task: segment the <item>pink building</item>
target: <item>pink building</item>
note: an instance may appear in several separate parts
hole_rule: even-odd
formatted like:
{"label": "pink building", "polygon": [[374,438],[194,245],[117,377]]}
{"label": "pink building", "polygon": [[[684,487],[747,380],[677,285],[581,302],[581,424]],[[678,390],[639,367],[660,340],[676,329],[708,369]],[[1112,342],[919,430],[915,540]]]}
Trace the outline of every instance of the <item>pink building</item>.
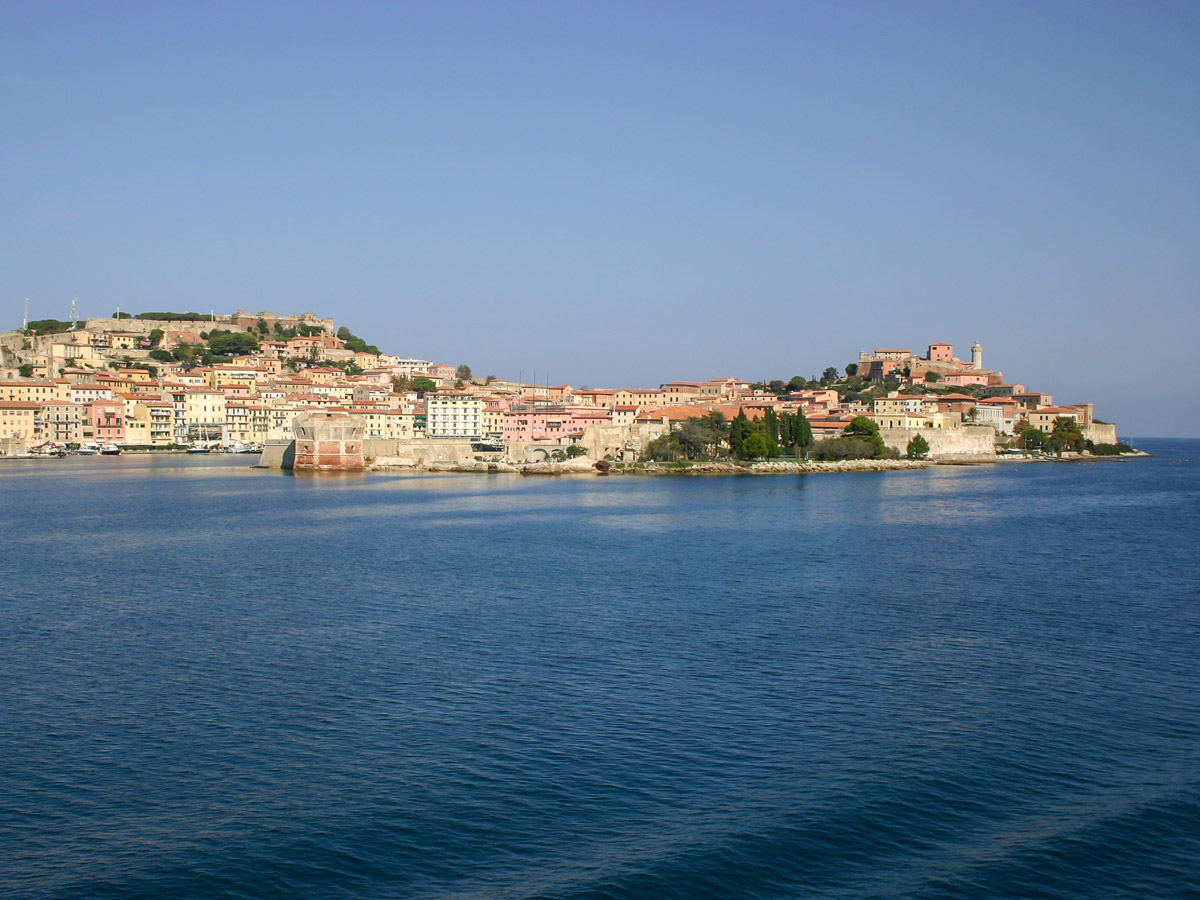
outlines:
{"label": "pink building", "polygon": [[942,342],[938,342],[929,345],[926,359],[930,362],[953,362],[953,344]]}
{"label": "pink building", "polygon": [[601,408],[583,407],[545,406],[540,407],[523,406],[508,409],[503,415],[503,441],[507,443],[543,440],[568,440],[580,436],[586,427],[593,424],[609,424],[611,420],[609,411]]}
{"label": "pink building", "polygon": [[118,400],[94,400],[87,403],[87,419],[92,431],[92,440],[101,443],[123,443],[125,439],[125,403]]}
{"label": "pink building", "polygon": [[981,372],[969,370],[950,372],[943,373],[941,377],[941,382],[946,385],[955,386],[974,384],[985,386],[989,384],[989,376]]}

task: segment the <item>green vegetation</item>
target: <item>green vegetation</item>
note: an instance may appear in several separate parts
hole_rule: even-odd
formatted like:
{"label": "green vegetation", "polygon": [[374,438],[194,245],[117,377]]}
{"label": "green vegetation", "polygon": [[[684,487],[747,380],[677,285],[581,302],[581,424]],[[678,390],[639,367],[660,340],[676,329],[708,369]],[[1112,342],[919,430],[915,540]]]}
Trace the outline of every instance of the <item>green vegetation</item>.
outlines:
{"label": "green vegetation", "polygon": [[876,458],[876,449],[873,443],[860,437],[836,437],[823,439],[814,443],[808,453],[809,458],[820,461],[837,461],[855,459],[871,459]]}
{"label": "green vegetation", "polygon": [[1046,447],[1052,452],[1060,454],[1064,451],[1080,452],[1087,449],[1086,442],[1076,419],[1070,417],[1060,416],[1055,419],[1053,428]]}
{"label": "green vegetation", "polygon": [[345,349],[355,352],[364,352],[378,355],[380,351],[378,347],[374,345],[369,345],[363,340],[353,335],[345,325],[337,330],[337,338],[342,341]]}
{"label": "green vegetation", "polygon": [[259,348],[259,341],[251,335],[247,333],[214,330],[208,334],[209,347],[213,354],[228,356],[237,356],[250,354],[256,352]]}
{"label": "green vegetation", "polygon": [[54,319],[46,319],[29,321],[26,326],[26,330],[33,335],[56,334],[71,331],[73,326],[72,323]]}
{"label": "green vegetation", "polygon": [[1097,456],[1114,456],[1126,453],[1135,452],[1133,447],[1125,443],[1119,442],[1115,444],[1102,443],[1093,445],[1091,449],[1093,454]]}
{"label": "green vegetation", "polygon": [[773,458],[782,455],[779,446],[762,431],[755,430],[744,438],[741,448],[741,457],[745,459]]}
{"label": "green vegetation", "polygon": [[870,443],[873,449],[871,458],[884,459],[889,457],[889,452],[880,434],[878,424],[865,416],[858,416],[853,419],[843,432],[846,437],[859,438]]}
{"label": "green vegetation", "polygon": [[175,355],[170,351],[159,349],[153,349],[148,354],[150,358],[162,362],[166,362],[168,363],[176,360]]}
{"label": "green vegetation", "polygon": [[[143,312],[132,317],[139,320],[160,321],[208,321],[211,317],[210,315],[191,312]],[[122,314],[122,316],[128,318],[128,315]]]}
{"label": "green vegetation", "polygon": [[416,376],[412,382],[412,389],[420,393],[424,393],[438,390],[438,384],[433,380],[425,376]]}
{"label": "green vegetation", "polygon": [[33,374],[33,365],[27,363],[19,366],[18,371],[21,378],[30,378]]}
{"label": "green vegetation", "polygon": [[1013,430],[1016,446],[1022,449],[1031,450],[1042,450],[1046,445],[1048,437],[1044,432],[1025,421],[1020,421],[1014,426]]}
{"label": "green vegetation", "polygon": [[647,446],[643,454],[643,459],[658,461],[676,461],[682,459],[685,454],[682,444],[674,434],[664,434],[652,440]]}
{"label": "green vegetation", "polygon": [[295,327],[284,327],[278,319],[273,325],[271,337],[275,340],[286,341],[296,337],[308,337],[324,334],[323,326],[309,325],[302,323]]}
{"label": "green vegetation", "polygon": [[926,439],[921,435],[917,433],[908,443],[906,447],[906,454],[909,459],[923,459],[929,453],[930,447]]}

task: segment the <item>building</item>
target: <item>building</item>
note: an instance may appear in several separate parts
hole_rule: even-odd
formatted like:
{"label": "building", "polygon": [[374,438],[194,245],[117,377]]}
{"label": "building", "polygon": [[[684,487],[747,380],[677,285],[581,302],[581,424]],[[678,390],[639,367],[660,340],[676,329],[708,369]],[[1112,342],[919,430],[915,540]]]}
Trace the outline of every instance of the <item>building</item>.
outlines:
{"label": "building", "polygon": [[479,397],[463,392],[439,392],[426,395],[426,433],[430,439],[467,439],[477,441],[483,436],[483,402]]}

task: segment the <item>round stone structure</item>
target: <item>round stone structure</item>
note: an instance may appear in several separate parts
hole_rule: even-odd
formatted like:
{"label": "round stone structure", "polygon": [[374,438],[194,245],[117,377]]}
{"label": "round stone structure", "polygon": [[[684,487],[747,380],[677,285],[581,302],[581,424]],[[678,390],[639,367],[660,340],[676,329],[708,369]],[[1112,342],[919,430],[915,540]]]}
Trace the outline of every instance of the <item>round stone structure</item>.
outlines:
{"label": "round stone structure", "polygon": [[362,470],[366,467],[363,455],[363,440],[365,433],[365,421],[360,417],[345,412],[315,411],[298,415],[293,423],[295,438],[295,456],[293,468],[297,470],[348,471]]}

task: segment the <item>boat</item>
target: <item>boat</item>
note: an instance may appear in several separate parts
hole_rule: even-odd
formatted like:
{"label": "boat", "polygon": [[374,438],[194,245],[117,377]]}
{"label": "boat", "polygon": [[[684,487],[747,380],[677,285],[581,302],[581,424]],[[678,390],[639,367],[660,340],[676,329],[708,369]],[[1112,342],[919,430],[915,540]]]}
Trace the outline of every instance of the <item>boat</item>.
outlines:
{"label": "boat", "polygon": [[83,455],[88,456],[97,454],[101,451],[99,445],[93,442],[89,442],[81,445],[76,451],[77,455]]}
{"label": "boat", "polygon": [[211,447],[204,445],[192,445],[187,448],[186,452],[190,454],[210,453]]}
{"label": "boat", "polygon": [[110,442],[105,444],[100,448],[99,453],[102,455],[120,455],[122,451],[120,447],[115,444]]}
{"label": "boat", "polygon": [[251,453],[251,448],[248,444],[238,441],[234,441],[227,446],[227,452],[237,454]]}

